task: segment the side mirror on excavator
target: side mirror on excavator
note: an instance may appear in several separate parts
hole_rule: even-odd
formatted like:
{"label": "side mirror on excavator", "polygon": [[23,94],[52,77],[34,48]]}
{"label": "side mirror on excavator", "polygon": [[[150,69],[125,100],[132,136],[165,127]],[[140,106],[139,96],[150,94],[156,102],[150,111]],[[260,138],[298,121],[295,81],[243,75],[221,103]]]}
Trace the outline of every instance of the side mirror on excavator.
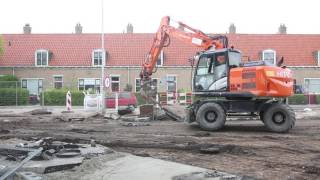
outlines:
{"label": "side mirror on excavator", "polygon": [[284,57],[282,56],[280,60],[279,59],[276,64],[278,67],[282,67],[281,66],[284,62]]}

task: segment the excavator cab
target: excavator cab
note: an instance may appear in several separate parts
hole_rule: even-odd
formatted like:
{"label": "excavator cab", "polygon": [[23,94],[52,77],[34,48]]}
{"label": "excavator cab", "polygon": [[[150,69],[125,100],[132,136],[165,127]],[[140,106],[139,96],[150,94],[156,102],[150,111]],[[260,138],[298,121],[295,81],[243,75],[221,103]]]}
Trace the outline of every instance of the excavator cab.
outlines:
{"label": "excavator cab", "polygon": [[239,51],[232,49],[225,48],[213,51],[206,51],[199,56],[196,68],[194,72],[193,84],[194,86],[193,88],[195,92],[209,92],[213,91],[218,92],[223,92],[228,91],[229,81],[228,76],[229,78],[229,73],[230,69],[235,67],[239,67],[241,60],[241,54]]}

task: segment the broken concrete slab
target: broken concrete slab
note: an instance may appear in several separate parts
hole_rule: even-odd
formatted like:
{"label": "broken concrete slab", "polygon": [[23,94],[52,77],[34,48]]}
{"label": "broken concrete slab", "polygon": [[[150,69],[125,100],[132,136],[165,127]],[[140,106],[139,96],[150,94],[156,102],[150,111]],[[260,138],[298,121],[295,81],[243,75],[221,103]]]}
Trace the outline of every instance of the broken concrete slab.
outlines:
{"label": "broken concrete slab", "polygon": [[44,178],[37,174],[33,172],[23,171],[25,172],[17,172],[15,178],[15,179],[26,180],[40,180],[44,179]]}
{"label": "broken concrete slab", "polygon": [[[149,179],[156,180],[171,180],[174,178],[176,180],[180,179],[177,177],[196,177],[195,174],[203,173],[203,176],[210,173],[213,174],[219,174],[220,180],[223,177],[239,177],[234,175],[226,173],[215,171],[211,171],[207,169],[202,168],[188,165],[156,159],[149,157],[142,157],[131,155],[126,155],[126,156],[118,158],[114,160],[104,162],[103,167],[105,169],[98,170],[91,174],[90,177],[103,177],[109,180],[127,180],[129,176],[130,178],[128,179],[133,180]],[[204,180],[213,180],[208,178]],[[86,179],[89,175],[84,177]]]}
{"label": "broken concrete slab", "polygon": [[72,158],[54,158],[49,160],[41,161],[30,161],[23,166],[22,169],[24,171],[30,171],[41,174],[47,173],[64,170],[74,168],[72,167],[80,165],[83,162],[84,158],[85,157],[74,157]]}

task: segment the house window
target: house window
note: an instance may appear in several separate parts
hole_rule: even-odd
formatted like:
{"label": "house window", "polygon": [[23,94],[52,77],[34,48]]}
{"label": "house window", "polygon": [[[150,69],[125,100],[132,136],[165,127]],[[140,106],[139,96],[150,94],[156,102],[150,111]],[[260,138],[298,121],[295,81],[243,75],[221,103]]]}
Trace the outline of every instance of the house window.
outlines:
{"label": "house window", "polygon": [[[140,78],[136,78],[135,81],[135,92],[139,92],[141,89],[141,79]],[[155,88],[155,89],[157,93],[158,83],[158,79],[154,78],[152,80],[152,87]]]}
{"label": "house window", "polygon": [[104,60],[103,55],[104,55],[106,54],[102,52],[105,52],[101,49],[97,49],[99,50],[94,50],[92,54],[92,65],[94,66],[98,66],[105,65],[105,61],[104,63],[103,58]]}
{"label": "house window", "polygon": [[304,88],[307,93],[320,93],[320,78],[305,78],[304,81],[304,87],[306,88]]}
{"label": "house window", "polygon": [[63,86],[63,76],[54,76],[54,88],[57,89],[61,89]]}
{"label": "house window", "polygon": [[78,89],[81,90],[85,90],[92,91],[98,93],[100,92],[100,79],[96,78],[82,78],[78,80]]}
{"label": "house window", "polygon": [[22,88],[27,88],[27,80],[22,80],[22,86],[21,84]]}
{"label": "house window", "polygon": [[268,63],[269,64],[276,64],[276,51],[269,49],[268,50],[264,50],[262,53],[262,60]]}
{"label": "house window", "polygon": [[141,79],[140,78],[136,78],[135,81],[135,92],[140,92],[141,86]]}
{"label": "house window", "polygon": [[111,88],[112,92],[119,92],[120,90],[120,76],[116,75],[112,75],[114,76],[111,76]]}
{"label": "house window", "polygon": [[163,66],[164,55],[163,50],[159,53],[161,54],[158,56],[157,63],[156,65],[159,66]]}
{"label": "house window", "polygon": [[22,88],[26,88],[29,92],[29,94],[38,95],[42,92],[43,88],[43,79],[33,78],[29,78],[31,79],[22,79],[21,82],[21,86]]}
{"label": "house window", "polygon": [[49,53],[48,50],[37,50],[35,53],[35,65],[38,66],[48,66]]}
{"label": "house window", "polygon": [[177,79],[176,75],[167,75],[167,91],[170,92],[176,92],[177,90]]}

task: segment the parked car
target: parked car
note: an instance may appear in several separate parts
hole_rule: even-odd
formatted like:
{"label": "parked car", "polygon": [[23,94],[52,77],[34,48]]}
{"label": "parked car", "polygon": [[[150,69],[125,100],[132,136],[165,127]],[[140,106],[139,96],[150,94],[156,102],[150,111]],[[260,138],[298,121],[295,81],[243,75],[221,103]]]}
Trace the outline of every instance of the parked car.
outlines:
{"label": "parked car", "polygon": [[[130,92],[119,92],[118,95],[118,106],[133,107],[137,107],[137,99],[134,93]],[[105,104],[107,108],[115,108],[115,93],[111,93],[110,95],[109,93],[105,99]]]}

